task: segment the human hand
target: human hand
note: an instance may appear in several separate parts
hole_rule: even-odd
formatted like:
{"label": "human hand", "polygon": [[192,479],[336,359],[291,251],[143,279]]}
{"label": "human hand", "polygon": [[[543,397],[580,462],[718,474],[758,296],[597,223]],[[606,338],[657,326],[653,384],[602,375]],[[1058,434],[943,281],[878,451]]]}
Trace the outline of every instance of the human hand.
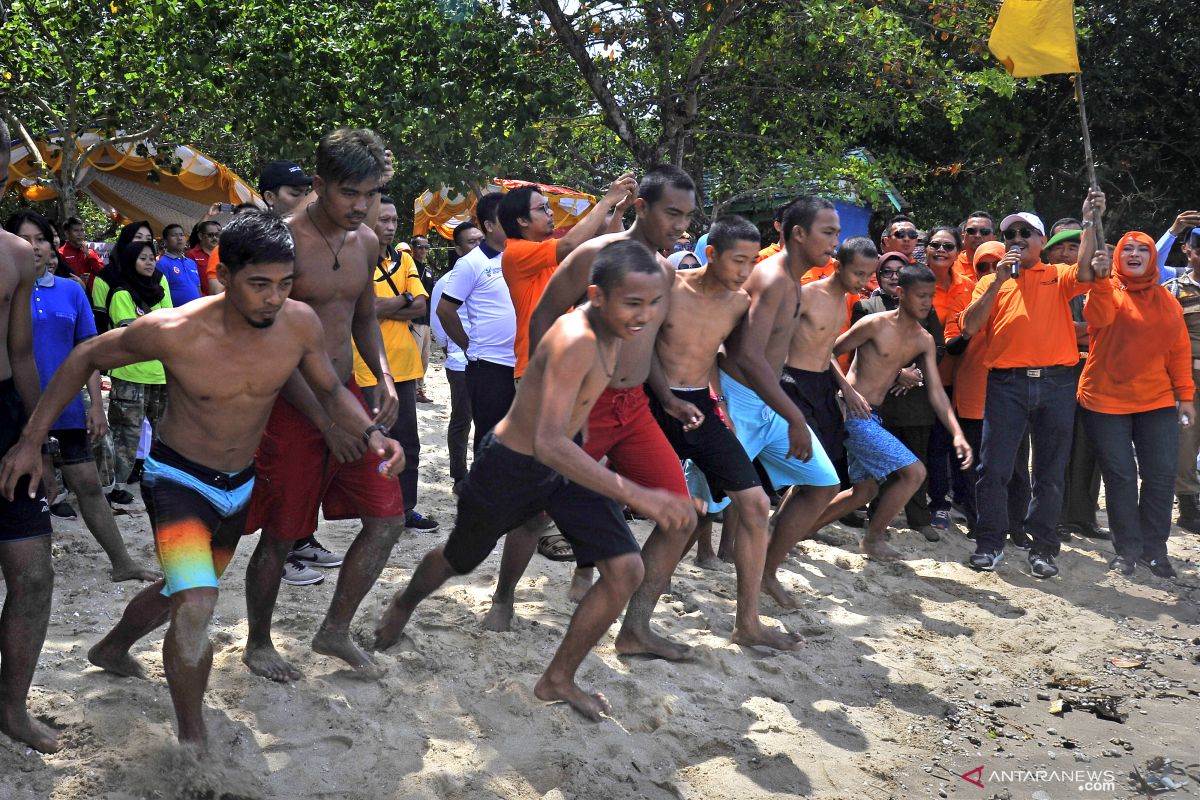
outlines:
{"label": "human hand", "polygon": [[377,392],[375,398],[378,402],[377,407],[372,408],[373,422],[389,429],[394,424],[398,414],[398,397],[395,386],[390,375],[385,373],[382,380],[377,383]]}
{"label": "human hand", "polygon": [[1102,217],[1106,207],[1106,198],[1104,193],[1098,189],[1090,190],[1083,204],[1081,218],[1085,221],[1096,221]]}
{"label": "human hand", "polygon": [[805,419],[801,416],[798,420],[789,420],[788,435],[789,440],[788,457],[794,457],[803,462],[807,463],[812,458],[812,448],[811,435]]}
{"label": "human hand", "polygon": [[961,470],[967,470],[972,466],[973,460],[973,454],[971,449],[965,438],[960,434],[953,438],[953,445],[961,465]]}
{"label": "human hand", "polygon": [[638,185],[633,173],[626,173],[613,182],[603,199],[608,202],[610,206],[617,207],[623,203],[628,202],[631,197],[636,195]]}
{"label": "human hand", "polygon": [[1020,262],[1020,250],[1013,250],[1006,253],[1006,255],[997,263],[995,271],[995,284],[998,286],[1012,278],[1014,269]]}
{"label": "human hand", "polygon": [[1190,229],[1196,227],[1200,227],[1200,211],[1191,210],[1181,212],[1176,218],[1169,230],[1172,235],[1178,237],[1182,235]]}
{"label": "human hand", "polygon": [[99,403],[94,403],[88,410],[86,421],[87,432],[90,440],[93,444],[99,443],[104,437],[109,429],[107,419],[104,413],[103,409]]}
{"label": "human hand", "polygon": [[361,436],[357,436],[344,430],[332,424],[324,434],[325,441],[329,450],[339,463],[350,463],[361,457],[366,452],[366,445]]}
{"label": "human hand", "polygon": [[638,487],[636,491],[627,504],[634,512],[649,517],[664,530],[677,531],[690,531],[695,527],[697,516],[695,507],[690,497],[676,494],[663,490]]}
{"label": "human hand", "polygon": [[1178,405],[1178,414],[1180,425],[1186,428],[1191,427],[1196,424],[1196,410],[1194,401],[1181,401]]}
{"label": "human hand", "polygon": [[43,469],[43,460],[40,445],[21,439],[0,461],[0,494],[10,502],[14,501],[16,484],[25,476],[29,475],[29,497],[34,499],[40,485]]}
{"label": "human hand", "polygon": [[843,401],[848,415],[853,417],[865,419],[870,417],[872,412],[872,408],[870,404],[862,395],[852,388],[848,390],[843,389]]}
{"label": "human hand", "polygon": [[389,149],[385,149],[384,156],[384,167],[381,182],[381,186],[386,186],[393,178],[395,174],[395,170],[393,152]]}
{"label": "human hand", "polygon": [[1101,248],[1094,253],[1091,265],[1095,278],[1105,278],[1110,276],[1112,271],[1112,262],[1106,248]]}
{"label": "human hand", "polygon": [[390,478],[397,478],[404,471],[406,463],[402,446],[395,440],[384,436],[375,430],[371,435],[369,447],[382,459],[379,469],[381,477]]}
{"label": "human hand", "polygon": [[693,404],[672,395],[672,400],[663,406],[664,410],[672,417],[683,423],[683,431],[689,431],[694,430],[702,424],[705,417],[703,413]]}

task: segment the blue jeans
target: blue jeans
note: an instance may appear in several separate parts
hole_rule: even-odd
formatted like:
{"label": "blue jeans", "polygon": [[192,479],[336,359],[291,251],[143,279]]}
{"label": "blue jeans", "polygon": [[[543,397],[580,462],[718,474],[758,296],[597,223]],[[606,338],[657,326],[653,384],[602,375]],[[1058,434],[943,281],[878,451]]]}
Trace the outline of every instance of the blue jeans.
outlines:
{"label": "blue jeans", "polygon": [[1117,554],[1132,559],[1144,556],[1150,560],[1166,556],[1166,543],[1170,530],[1179,435],[1179,427],[1175,407],[1169,407],[1132,414],[1109,414],[1082,410],[1084,424],[1099,462],[1106,489],[1106,505],[1113,544]]}
{"label": "blue jeans", "polygon": [[976,542],[978,551],[1001,551],[1010,526],[1008,516],[1008,487],[1022,440],[1028,431],[1031,437],[1033,453],[1031,484],[1032,499],[1026,521],[1026,530],[1033,539],[1032,552],[1054,556],[1061,550],[1056,530],[1061,510],[1065,470],[1070,450],[1076,404],[1076,380],[1071,368],[1053,367],[1041,370],[1041,377],[1030,377],[1024,369],[990,371],[988,377],[979,473],[976,491],[978,511]]}

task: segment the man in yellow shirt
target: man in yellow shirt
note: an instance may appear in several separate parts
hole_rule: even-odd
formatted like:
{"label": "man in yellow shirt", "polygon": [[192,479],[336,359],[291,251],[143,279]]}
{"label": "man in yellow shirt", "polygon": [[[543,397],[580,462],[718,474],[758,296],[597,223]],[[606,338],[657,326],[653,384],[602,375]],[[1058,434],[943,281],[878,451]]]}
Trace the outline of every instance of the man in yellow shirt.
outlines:
{"label": "man in yellow shirt", "polygon": [[[379,241],[379,260],[373,277],[376,297],[376,312],[399,403],[398,416],[388,434],[402,445],[407,465],[399,478],[404,502],[405,528],[424,532],[436,531],[439,524],[415,511],[417,494],[420,447],[416,410],[417,382],[425,375],[419,344],[410,327],[411,321],[425,316],[428,308],[428,295],[420,279],[415,262],[407,252],[397,252],[392,246],[398,226],[398,212],[393,198],[384,195],[380,202],[379,214],[374,229]],[[354,354],[354,378],[370,402],[374,402],[376,379],[356,350]]]}

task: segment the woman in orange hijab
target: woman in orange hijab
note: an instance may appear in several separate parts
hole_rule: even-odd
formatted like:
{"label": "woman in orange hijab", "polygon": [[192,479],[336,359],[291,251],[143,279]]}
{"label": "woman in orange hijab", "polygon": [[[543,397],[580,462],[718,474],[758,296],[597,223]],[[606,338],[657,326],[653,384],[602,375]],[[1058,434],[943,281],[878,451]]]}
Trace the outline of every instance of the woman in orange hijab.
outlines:
{"label": "woman in orange hijab", "polygon": [[1190,342],[1179,303],[1159,284],[1155,241],[1145,233],[1131,232],[1122,237],[1115,250],[1112,277],[1106,280],[1109,256],[1103,250],[1079,257],[1090,257],[1097,276],[1083,311],[1092,343],[1079,385],[1078,400],[1084,411],[1084,424],[1096,451],[1106,489],[1106,506],[1116,555],[1109,568],[1128,576],[1142,563],[1157,577],[1175,577],[1165,549],[1171,523],[1174,477],[1180,425],[1195,425],[1194,385],[1192,380]]}

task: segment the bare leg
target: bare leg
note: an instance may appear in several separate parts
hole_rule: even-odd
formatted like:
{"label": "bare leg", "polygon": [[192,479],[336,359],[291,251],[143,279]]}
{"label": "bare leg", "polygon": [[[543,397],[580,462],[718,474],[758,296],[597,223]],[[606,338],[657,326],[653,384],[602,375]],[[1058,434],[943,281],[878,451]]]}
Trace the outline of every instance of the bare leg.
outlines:
{"label": "bare leg", "polygon": [[163,661],[170,693],[177,717],[179,742],[190,745],[202,756],[207,752],[207,734],[203,719],[203,698],[212,665],[212,648],[207,633],[219,592],[215,588],[202,587],[180,591],[170,597],[171,619],[163,644]]}
{"label": "bare leg", "polygon": [[343,660],[355,669],[370,677],[377,677],[383,673],[366,652],[353,641],[349,631],[350,625],[362,601],[378,579],[403,528],[403,517],[390,518],[364,518],[362,529],[347,552],[328,612],[312,642],[313,651]]}
{"label": "bare leg", "polygon": [[761,623],[758,604],[768,543],[767,523],[769,504],[766,493],[759,487],[730,493],[734,505],[738,507],[738,528],[736,532],[735,562],[737,570],[737,609],[732,641],[738,644],[770,647],[776,649],[796,649],[801,643],[797,637],[765,627]]}
{"label": "bare leg", "polygon": [[575,683],[575,674],[582,661],[616,618],[644,577],[642,560],[635,552],[598,562],[600,577],[580,603],[573,616],[562,641],[552,660],[534,688],[534,695],[545,701],[564,700],[587,718],[597,721],[612,709],[602,694],[588,694]]}
{"label": "bare leg", "polygon": [[577,604],[582,601],[582,599],[590,589],[595,579],[593,567],[577,567],[573,573],[568,595],[570,601]]}
{"label": "bare leg", "polygon": [[921,486],[926,474],[924,465],[918,461],[903,468],[895,473],[896,479],[891,482],[880,492],[875,511],[872,515],[861,544],[863,554],[878,560],[897,560],[903,556],[900,552],[886,544],[884,537],[888,524]]}
{"label": "bare leg", "polygon": [[46,634],[50,614],[54,575],[50,555],[51,536],[46,536],[0,544],[0,564],[6,584],[6,595],[0,619],[0,731],[43,753],[56,752],[59,748],[56,731],[30,715],[27,708],[28,692]]}
{"label": "bare leg", "polygon": [[684,660],[692,657],[692,648],[671,641],[653,632],[650,626],[650,618],[659,599],[669,586],[673,571],[686,551],[688,532],[683,530],[667,531],[656,526],[642,549],[644,580],[630,598],[622,627],[615,643],[617,652],[623,655],[649,655],[671,660]]}
{"label": "bare leg", "polygon": [[160,594],[165,582],[161,579],[143,589],[130,601],[116,626],[88,651],[87,657],[92,664],[109,672],[125,677],[146,678],[145,671],[129,652],[133,645],[151,632],[167,622],[171,609],[171,599]]}
{"label": "bare leg", "polygon": [[419,603],[443,585],[447,580],[458,575],[446,560],[443,553],[444,546],[439,546],[425,556],[414,572],[409,584],[401,591],[397,591],[375,630],[374,650],[385,651],[394,645],[399,641],[410,618]]}
{"label": "bare leg", "polygon": [[713,517],[706,514],[698,517],[697,525],[687,549],[691,547],[693,541],[696,547],[696,556],[694,562],[697,567],[708,570],[715,570],[719,568],[721,562],[713,548],[712,538],[713,528]]}
{"label": "bare leg", "polygon": [[789,489],[776,513],[776,525],[767,551],[763,579],[763,588],[783,608],[800,608],[800,601],[784,588],[776,572],[796,543],[812,535],[815,531],[814,524],[838,493],[838,485],[824,486],[795,486]]}
{"label": "bare leg", "polygon": [[243,657],[244,662],[254,674],[279,682],[286,682],[302,678],[302,673],[282,658],[274,646],[271,635],[272,618],[277,598],[284,561],[293,544],[291,541],[274,539],[263,533],[248,564],[246,582],[248,636]]}
{"label": "bare leg", "polygon": [[736,533],[738,526],[738,509],[732,504],[725,508],[720,539],[717,554],[720,559],[727,563],[735,563]]}
{"label": "bare leg", "polygon": [[111,507],[103,495],[94,462],[62,466],[64,479],[68,487],[76,494],[83,519],[89,531],[107,554],[111,564],[111,577],[114,582],[130,580],[155,581],[160,577],[155,571],[136,563],[130,555],[117,526]]}
{"label": "bare leg", "polygon": [[480,624],[484,629],[499,632],[510,631],[514,610],[515,587],[523,575],[534,553],[543,524],[540,520],[536,518],[507,533],[505,537],[499,573],[490,608]]}

